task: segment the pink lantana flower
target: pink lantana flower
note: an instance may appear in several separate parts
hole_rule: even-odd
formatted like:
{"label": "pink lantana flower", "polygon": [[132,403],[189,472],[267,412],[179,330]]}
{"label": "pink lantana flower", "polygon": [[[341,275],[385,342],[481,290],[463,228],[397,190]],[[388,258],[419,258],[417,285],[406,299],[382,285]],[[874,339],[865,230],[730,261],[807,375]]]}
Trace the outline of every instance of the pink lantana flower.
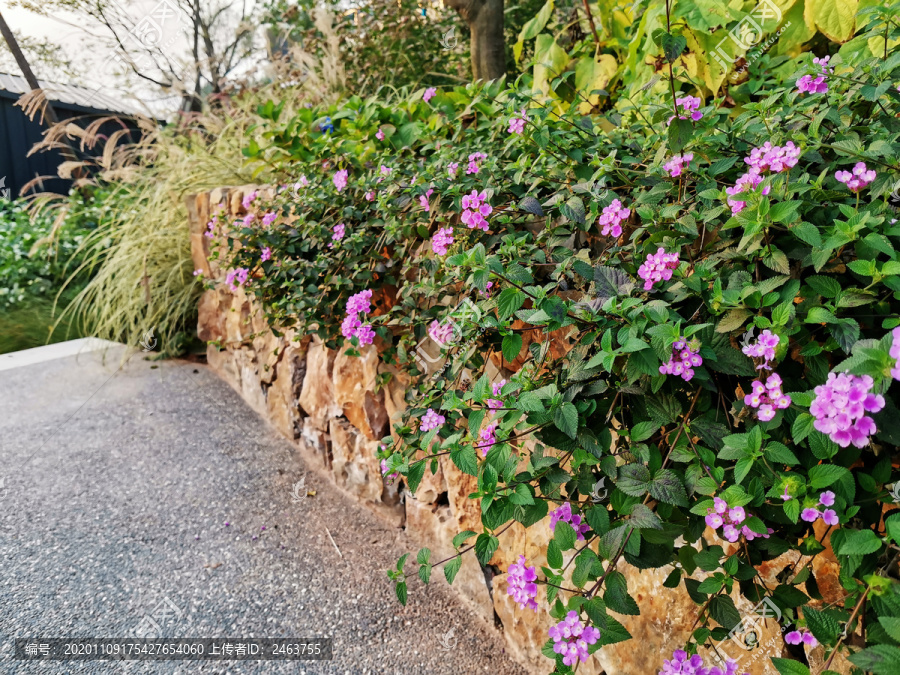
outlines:
{"label": "pink lantana flower", "polygon": [[837,171],[834,176],[838,181],[845,184],[853,193],[857,193],[869,184],[875,179],[877,174],[874,170],[869,170],[864,162],[858,162],[851,171]]}
{"label": "pink lantana flower", "polygon": [[436,95],[437,91],[436,87],[427,88],[423,94],[423,100],[427,103]]}
{"label": "pink lantana flower", "polygon": [[[700,98],[689,96],[676,98],[676,107],[681,114],[677,115],[679,119],[687,119],[689,116],[691,120],[696,121],[700,120],[704,115],[698,111],[701,103]],[[667,126],[675,118],[675,114],[668,119]]]}
{"label": "pink lantana flower", "polygon": [[338,192],[340,192],[347,186],[349,173],[347,169],[343,169],[336,172],[333,178],[333,182]]}

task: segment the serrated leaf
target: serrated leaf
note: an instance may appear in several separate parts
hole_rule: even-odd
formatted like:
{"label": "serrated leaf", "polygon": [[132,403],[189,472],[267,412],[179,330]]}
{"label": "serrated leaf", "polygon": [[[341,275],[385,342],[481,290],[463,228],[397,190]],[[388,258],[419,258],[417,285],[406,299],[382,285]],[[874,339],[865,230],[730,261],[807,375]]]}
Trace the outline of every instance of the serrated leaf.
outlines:
{"label": "serrated leaf", "polygon": [[649,469],[642,464],[634,463],[620,467],[618,479],[616,482],[616,487],[626,494],[632,496],[642,496],[648,491],[651,479],[651,475]]}
{"label": "serrated leaf", "polygon": [[650,494],[659,501],[680,506],[687,506],[687,495],[684,487],[681,481],[675,473],[668,469],[661,469],[654,477],[649,487]]}
{"label": "serrated leaf", "polygon": [[627,592],[627,583],[623,574],[617,571],[613,571],[608,576],[605,582],[605,586],[604,601],[609,609],[620,614],[631,615],[639,615],[640,612],[636,602]]}
{"label": "serrated leaf", "polygon": [[878,551],[881,547],[883,542],[875,533],[870,530],[843,530],[844,534],[843,538],[835,548],[835,553],[842,555],[866,555]]}
{"label": "serrated leaf", "polygon": [[452,584],[461,567],[462,561],[461,556],[457,556],[447,563],[444,567],[444,572],[447,583]]}
{"label": "serrated leaf", "polygon": [[780,675],[810,675],[810,671],[808,667],[798,661],[780,658],[771,658],[772,663]]}
{"label": "serrated leaf", "polygon": [[497,537],[486,533],[481,533],[476,540],[475,549],[476,556],[482,565],[487,565],[495,552],[499,545],[499,541]]}
{"label": "serrated leaf", "polygon": [[522,348],[523,340],[521,333],[513,333],[508,335],[504,336],[502,343],[502,348],[503,358],[508,362],[513,362],[518,356]]}
{"label": "serrated leaf", "polygon": [[401,604],[405,606],[407,602],[407,585],[405,581],[401,581],[403,582],[398,582],[395,586],[395,592],[398,599]]}
{"label": "serrated leaf", "polygon": [[803,615],[811,632],[822,644],[830,644],[836,641],[841,631],[840,625],[835,619],[825,612],[808,606],[803,607]]}
{"label": "serrated leaf", "polygon": [[650,508],[643,504],[637,504],[633,507],[629,524],[638,529],[655,529],[659,530],[663,529],[661,520]]}
{"label": "serrated leaf", "polygon": [[524,196],[518,206],[523,210],[537,216],[543,216],[545,215],[542,207],[539,201],[535,198],[531,196]]}

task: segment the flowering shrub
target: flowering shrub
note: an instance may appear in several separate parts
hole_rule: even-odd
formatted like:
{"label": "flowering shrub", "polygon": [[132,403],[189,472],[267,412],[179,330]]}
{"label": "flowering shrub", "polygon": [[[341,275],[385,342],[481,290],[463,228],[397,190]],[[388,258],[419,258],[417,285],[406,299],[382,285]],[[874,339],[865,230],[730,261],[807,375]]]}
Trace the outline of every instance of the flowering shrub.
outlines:
{"label": "flowering shrub", "polygon": [[[383,104],[354,98],[328,110],[311,109],[286,122],[270,107],[269,146],[248,148],[249,157],[282,164],[288,185],[301,170],[310,185],[254,207],[280,214],[270,226],[234,224],[231,268],[252,270],[246,288],[260,300],[273,327],[317,332],[331,348],[353,350],[371,341],[383,359],[415,377],[404,419],[396,421],[381,456],[383,474],[399,473],[411,492],[443,461],[476,478],[483,528],[456,536],[457,555],[436,563],[425,548],[415,557],[418,575],[426,584],[437,564],[451,583],[469,550],[487,566],[513,522],[552,535],[544,560],[522,560],[508,570],[507,587],[518,603],[548,612],[553,623],[543,651],[562,674],[602,647],[631,637],[616,617],[640,612],[617,565],[667,569],[666,587],[682,586],[700,608],[683,650],[658,667],[661,672],[736,673],[739,664],[704,665],[703,650],[728,637],[741,621],[732,593],[777,606],[793,643],[820,650],[827,671],[840,650],[863,669],[885,674],[900,668],[900,590],[895,579],[900,520],[892,509],[900,428],[896,385],[900,315],[900,231],[887,197],[900,179],[895,150],[900,146],[900,53],[874,60],[851,42],[829,61],[829,91],[808,97],[794,87],[802,61],[737,113],[710,100],[701,112],[686,83],[663,105],[633,110],[612,128],[573,112],[557,117],[520,90],[470,86]],[[831,550],[840,569],[840,596],[823,601],[812,561]],[[781,673],[809,673],[806,651],[771,661]],[[427,368],[415,355],[418,344],[438,342],[444,365]],[[405,555],[389,573],[401,603],[408,595]],[[849,193],[837,174],[865,161],[860,188]],[[320,308],[348,303],[344,327]],[[782,570],[775,588],[757,572],[763,564]],[[522,131],[509,131],[509,119],[528,104]],[[426,212],[416,198],[430,188],[439,199]],[[329,248],[334,226],[347,225],[339,247]],[[882,39],[876,23],[857,39]],[[331,134],[318,130],[326,113],[335,125]],[[394,170],[383,176],[378,167],[389,160]]]}

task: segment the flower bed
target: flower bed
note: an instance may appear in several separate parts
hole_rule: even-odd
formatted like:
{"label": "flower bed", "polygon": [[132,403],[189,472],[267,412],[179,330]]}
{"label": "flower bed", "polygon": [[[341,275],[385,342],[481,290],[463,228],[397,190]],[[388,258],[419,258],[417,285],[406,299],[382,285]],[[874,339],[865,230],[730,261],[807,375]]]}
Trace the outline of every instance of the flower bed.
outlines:
{"label": "flower bed", "polygon": [[[895,562],[900,522],[892,512],[900,425],[896,402],[900,329],[900,232],[889,197],[899,179],[900,54],[877,59],[854,46],[826,62],[808,63],[735,116],[717,102],[676,95],[652,109],[627,109],[609,132],[587,116],[555,116],[517,89],[469,87],[385,103],[352,99],[337,109],[309,110],[283,122],[274,103],[265,109],[270,146],[248,148],[248,156],[281,165],[293,180],[267,196],[247,195],[209,227],[220,246],[209,251],[237,295],[250,291],[266,316],[246,311],[248,321],[317,340],[310,345],[337,367],[362,369],[384,399],[389,425],[380,439],[362,399],[337,405],[372,431],[367,441],[375,474],[400,473],[410,492],[463,486],[447,498],[455,530],[450,555],[440,556],[426,547],[388,573],[404,603],[414,577],[428,583],[436,566],[450,582],[472,556],[499,577],[515,579],[501,619],[524,653],[540,645],[559,673],[598,662],[615,673],[610,655],[628,655],[629,672],[673,671],[674,663],[733,672],[726,655],[738,660],[739,672],[848,672],[847,659],[872,672],[896,672],[900,657],[892,632],[900,614]],[[645,637],[655,602],[676,604],[686,597],[696,604],[666,639]],[[751,653],[732,649],[736,642],[772,638]],[[649,653],[629,647],[636,630]],[[807,70],[825,79],[810,89]],[[254,350],[268,360],[268,344]]]}

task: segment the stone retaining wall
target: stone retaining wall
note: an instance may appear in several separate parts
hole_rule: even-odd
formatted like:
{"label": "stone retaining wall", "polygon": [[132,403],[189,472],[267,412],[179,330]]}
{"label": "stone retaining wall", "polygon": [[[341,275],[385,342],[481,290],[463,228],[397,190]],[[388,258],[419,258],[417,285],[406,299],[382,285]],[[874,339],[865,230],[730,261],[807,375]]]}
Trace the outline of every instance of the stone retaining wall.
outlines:
{"label": "stone retaining wall", "polygon": [[[260,311],[241,289],[234,293],[223,283],[225,271],[207,258],[215,241],[204,236],[211,205],[225,203],[224,219],[243,217],[242,196],[254,188],[246,186],[190,196],[187,201],[191,220],[192,254],[196,268],[216,284],[200,299],[198,334],[208,344],[208,364],[236,389],[253,409],[272,423],[347,494],[399,526],[404,526],[417,542],[432,549],[432,561],[453,555],[452,537],[466,529],[481,531],[479,503],[467,498],[478,487],[476,478],[462,473],[445,457],[441,457],[437,475],[427,473],[414,497],[406,494],[403,486],[383,481],[376,455],[380,439],[391,430],[392,422],[405,409],[405,375],[381,361],[373,344],[361,349],[361,357],[347,357],[342,349],[330,350],[316,337],[297,335],[290,331],[278,338],[269,331]],[[526,529],[516,523],[500,536],[500,545],[489,566],[482,568],[472,553],[467,554],[452,589],[478,616],[501,627],[512,655],[537,674],[551,671],[551,662],[540,654],[551,622],[539,590],[540,612],[520,610],[507,595],[504,571],[522,553],[532,564],[543,565],[551,533],[548,520]],[[617,616],[635,639],[603,648],[578,669],[582,675],[649,675],[658,672],[664,658],[685,645],[699,610],[682,587],[670,590],[662,585],[672,567],[641,571],[622,561],[619,566],[640,609],[640,616]],[[756,623],[763,647],[751,652],[734,647],[728,652],[739,657],[740,672],[777,675],[767,657],[781,656],[784,645],[778,623],[771,620]],[[826,602],[839,602],[841,593],[834,556],[819,556],[812,565]],[[769,588],[778,586],[778,573],[796,561],[796,553],[788,553],[759,570]],[[508,376],[516,364],[492,363],[495,376]],[[388,372],[394,375],[383,389],[376,388],[377,375]],[[822,647],[809,652],[810,665],[822,664]],[[840,656],[831,669],[844,673],[850,670]],[[750,614],[753,606],[734,595],[739,609]],[[441,571],[435,570],[431,583],[447,584]],[[410,596],[416,595],[419,582],[412,578]],[[721,541],[727,552],[732,545]]]}

